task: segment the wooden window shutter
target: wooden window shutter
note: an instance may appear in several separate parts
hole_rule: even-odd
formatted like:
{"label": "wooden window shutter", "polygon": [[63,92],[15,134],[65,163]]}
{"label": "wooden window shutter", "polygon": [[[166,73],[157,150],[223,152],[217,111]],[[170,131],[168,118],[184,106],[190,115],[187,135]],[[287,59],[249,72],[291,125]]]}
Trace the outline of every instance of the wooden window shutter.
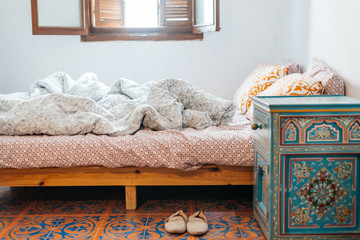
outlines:
{"label": "wooden window shutter", "polygon": [[160,9],[162,18],[162,26],[191,26],[191,7],[190,9],[191,3],[190,5],[191,0],[162,0]]}
{"label": "wooden window shutter", "polygon": [[123,6],[123,0],[95,0],[95,26],[98,27],[121,27],[123,24],[124,19]]}

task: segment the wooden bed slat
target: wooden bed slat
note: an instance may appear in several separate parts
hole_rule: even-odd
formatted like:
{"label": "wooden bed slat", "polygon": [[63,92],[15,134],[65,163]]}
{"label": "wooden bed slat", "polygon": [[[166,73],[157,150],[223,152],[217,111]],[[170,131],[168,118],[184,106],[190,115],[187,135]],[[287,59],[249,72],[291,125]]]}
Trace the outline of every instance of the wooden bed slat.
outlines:
{"label": "wooden bed slat", "polygon": [[58,168],[28,169],[0,169],[0,186],[93,186],[153,186],[196,185],[253,185],[253,176],[252,167],[237,167],[215,166],[208,165],[194,171],[183,171],[174,169],[158,168],[151,168],[147,167],[139,168],[134,167],[120,168],[90,167]]}
{"label": "wooden bed slat", "polygon": [[135,210],[137,206],[136,186],[179,186],[202,185],[253,185],[253,167],[233,167],[206,165],[195,171],[183,171],[174,169],[145,167],[139,168],[135,167],[119,168],[91,167],[57,168],[11,169],[0,169],[0,186],[20,187],[29,186],[101,186],[125,186],[126,210]]}

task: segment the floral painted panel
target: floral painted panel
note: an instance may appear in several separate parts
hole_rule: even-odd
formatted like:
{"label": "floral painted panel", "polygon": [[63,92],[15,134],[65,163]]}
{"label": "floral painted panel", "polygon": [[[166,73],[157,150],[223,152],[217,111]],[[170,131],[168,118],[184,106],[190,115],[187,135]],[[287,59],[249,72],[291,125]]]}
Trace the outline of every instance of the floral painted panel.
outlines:
{"label": "floral painted panel", "polygon": [[350,231],[355,231],[359,230],[359,197],[357,193],[359,190],[358,167],[360,158],[359,155],[282,155],[283,172],[282,181],[286,188],[282,195],[281,207],[283,216],[282,223],[281,232],[288,234],[303,234],[305,230],[310,234],[320,234],[332,232],[336,229],[340,229]]}

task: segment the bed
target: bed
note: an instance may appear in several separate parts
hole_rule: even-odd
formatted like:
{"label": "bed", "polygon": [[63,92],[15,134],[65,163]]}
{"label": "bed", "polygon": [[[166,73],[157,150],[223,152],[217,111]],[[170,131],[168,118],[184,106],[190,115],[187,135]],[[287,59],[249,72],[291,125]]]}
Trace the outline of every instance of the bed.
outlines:
{"label": "bed", "polygon": [[[233,118],[233,103],[207,93],[190,83],[177,79],[167,79],[154,83],[138,84],[130,80],[119,78],[110,88],[100,82],[94,73],[86,73],[76,81],[64,72],[58,72],[33,83],[28,92],[0,96],[0,111],[3,115],[0,119],[0,186],[126,186],[126,209],[136,209],[136,186],[185,185],[253,185],[253,140],[249,121],[242,114],[234,123],[227,125]],[[324,95],[344,95],[344,80],[321,60],[312,58],[307,73],[299,76],[299,80],[314,78],[322,83]],[[257,85],[248,84],[249,81],[263,81],[283,77],[278,74],[300,73],[300,65],[292,63],[289,67],[275,65],[261,64],[253,71],[235,94],[234,103],[238,107],[240,95],[250,100],[250,94],[237,94],[253,90],[247,88],[251,86],[257,89],[263,89]],[[186,128],[183,130],[154,131],[147,129],[137,130],[140,126],[158,130]],[[58,128],[52,126],[55,121]],[[6,136],[8,135],[26,135],[24,136]],[[288,81],[277,81],[286,84]],[[35,135],[41,133],[46,135]]]}
{"label": "bed", "polygon": [[217,127],[210,127],[200,131],[189,128],[180,131],[176,130],[154,131],[147,129],[143,129],[132,135],[119,136],[97,135],[93,134],[66,136],[31,135],[25,136],[0,136],[0,186],[37,186],[41,187],[52,186],[125,186],[126,209],[135,211],[137,201],[136,186],[193,185],[253,185],[253,179],[252,165],[253,159],[253,145],[250,122],[244,118],[239,118],[235,123]]}

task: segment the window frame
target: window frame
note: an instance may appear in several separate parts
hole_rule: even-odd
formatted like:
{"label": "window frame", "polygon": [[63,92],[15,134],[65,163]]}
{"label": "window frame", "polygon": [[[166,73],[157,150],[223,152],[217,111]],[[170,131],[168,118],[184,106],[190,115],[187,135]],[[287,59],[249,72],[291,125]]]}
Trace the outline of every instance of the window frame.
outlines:
{"label": "window frame", "polygon": [[[213,25],[198,26],[194,25],[195,21],[195,0],[189,0],[189,4],[188,8],[189,14],[189,26],[176,26],[176,24],[171,26],[162,26],[151,28],[114,27],[105,27],[107,26],[95,27],[100,24],[98,22],[96,25],[95,10],[96,3],[99,4],[100,0],[80,0],[82,5],[82,28],[64,27],[39,27],[38,23],[37,0],[31,0],[33,29],[33,35],[81,35],[81,41],[87,42],[96,41],[108,41],[131,40],[141,41],[142,40],[165,41],[170,40],[203,40],[203,32],[220,31],[220,17],[219,0],[212,0],[214,3],[214,21]],[[160,16],[164,13],[159,12]]]}
{"label": "window frame", "polygon": [[81,3],[81,16],[82,26],[80,27],[66,27],[44,26],[39,26],[38,15],[38,1],[36,0],[31,0],[31,5],[32,25],[32,29],[33,35],[81,35],[88,34],[89,32],[89,24],[88,26],[89,11],[88,0],[79,0]]}

